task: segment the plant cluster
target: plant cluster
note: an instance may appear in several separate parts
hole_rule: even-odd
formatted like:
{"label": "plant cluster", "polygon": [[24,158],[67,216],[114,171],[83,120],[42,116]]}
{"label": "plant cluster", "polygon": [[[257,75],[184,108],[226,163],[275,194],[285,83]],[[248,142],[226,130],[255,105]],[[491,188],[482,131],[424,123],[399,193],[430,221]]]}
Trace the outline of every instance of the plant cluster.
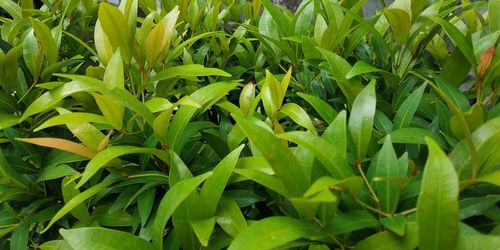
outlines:
{"label": "plant cluster", "polygon": [[500,106],[497,101],[500,78],[500,1],[398,0],[370,17],[363,17],[364,0],[304,0],[294,13],[267,0],[124,0],[117,6],[92,0],[45,0],[38,9],[31,0],[0,0],[0,249],[9,249],[311,249],[497,249],[500,244],[500,143]]}

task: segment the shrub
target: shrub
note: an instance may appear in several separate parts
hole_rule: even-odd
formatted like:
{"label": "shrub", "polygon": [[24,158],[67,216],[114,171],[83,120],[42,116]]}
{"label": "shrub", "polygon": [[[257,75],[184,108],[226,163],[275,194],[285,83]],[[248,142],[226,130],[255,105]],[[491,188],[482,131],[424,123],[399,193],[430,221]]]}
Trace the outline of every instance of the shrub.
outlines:
{"label": "shrub", "polygon": [[265,0],[243,1],[180,0],[176,1],[125,0],[118,6],[88,0],[44,1],[39,9],[30,1],[3,0],[0,36],[0,247],[14,249],[224,249],[260,249],[283,248],[312,249],[496,249],[500,244],[499,208],[500,122],[497,89],[500,78],[500,30],[500,1],[418,1],[398,0],[369,18],[363,18],[362,8],[366,1],[304,0],[295,13]]}

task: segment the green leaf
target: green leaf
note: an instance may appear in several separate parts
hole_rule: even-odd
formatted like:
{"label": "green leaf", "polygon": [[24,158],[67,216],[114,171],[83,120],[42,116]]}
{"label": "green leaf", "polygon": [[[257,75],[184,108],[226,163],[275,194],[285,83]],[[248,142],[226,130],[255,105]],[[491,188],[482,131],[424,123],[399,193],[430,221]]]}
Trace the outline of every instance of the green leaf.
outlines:
{"label": "green leaf", "polygon": [[263,85],[261,89],[261,95],[264,108],[266,115],[272,119],[276,119],[277,113],[281,108],[283,102],[284,96],[283,89],[280,83],[270,71],[266,71],[266,76]]}
{"label": "green leaf", "polygon": [[26,36],[23,41],[23,57],[27,67],[32,74],[34,79],[37,79],[40,75],[43,62],[43,58],[42,49],[38,44],[38,42],[35,36],[34,30],[31,30]]}
{"label": "green leaf", "polygon": [[202,65],[196,64],[190,64],[188,65],[184,65],[169,67],[150,78],[149,82],[160,81],[173,78],[187,78],[189,79],[193,77],[214,76],[219,76],[230,77],[230,74],[220,69],[214,68],[207,68]]}
{"label": "green leaf", "polygon": [[120,49],[117,49],[116,51],[111,58],[106,68],[103,79],[104,84],[110,89],[114,89],[116,88],[120,89],[124,89],[124,75],[123,62],[121,56]]}
{"label": "green leaf", "polygon": [[322,54],[326,59],[330,67],[333,77],[336,81],[343,94],[346,96],[347,100],[348,106],[351,107],[358,94],[363,89],[363,85],[361,84],[359,78],[355,77],[347,79],[347,75],[352,69],[351,65],[344,59],[338,55],[330,51],[324,49],[318,48]]}
{"label": "green leaf", "polygon": [[489,15],[488,16],[489,19],[490,33],[496,32],[496,31],[500,30],[500,16],[496,14],[498,10],[499,8],[500,10],[500,1],[498,0],[489,0],[488,11]]}
{"label": "green leaf", "polygon": [[79,113],[69,113],[63,114],[50,118],[35,129],[33,130],[36,132],[49,127],[66,124],[83,123],[91,122],[93,123],[108,124],[108,121],[102,116],[90,113],[81,112]]}
{"label": "green leaf", "polygon": [[11,127],[19,123],[19,117],[10,114],[0,113],[0,130]]}
{"label": "green leaf", "polygon": [[426,138],[429,150],[429,155],[424,170],[420,195],[417,202],[417,218],[419,229],[419,248],[424,249],[453,249],[457,242],[459,229],[458,180],[453,165],[446,155],[433,140]]}
{"label": "green leaf", "polygon": [[364,61],[358,61],[351,69],[347,74],[345,78],[350,79],[359,75],[369,73],[377,72],[381,74],[390,84],[394,86],[398,83],[400,79],[399,76],[381,69],[375,67],[369,64]]}
{"label": "green leaf", "polygon": [[394,216],[380,219],[380,223],[385,227],[396,234],[401,237],[403,237],[405,233],[407,221],[405,217],[403,215],[399,214]]}
{"label": "green leaf", "polygon": [[[393,143],[397,143],[420,144],[424,144],[426,143],[424,139],[426,137],[431,137],[435,140],[442,146],[444,145],[444,144],[441,139],[430,131],[425,129],[419,128],[402,128],[392,132],[389,134]],[[382,139],[377,142],[379,143],[383,143],[384,139]]]}
{"label": "green leaf", "polygon": [[229,235],[234,238],[240,233],[247,228],[247,223],[237,203],[231,198],[225,196],[220,200],[219,207],[217,210],[217,224]]}
{"label": "green leaf", "polygon": [[488,196],[480,197],[475,197],[467,198],[460,200],[459,204],[460,208],[460,219],[463,220],[469,218],[473,216],[477,216],[479,215],[486,210],[497,203],[500,199],[500,195],[486,195]]}
{"label": "green leaf", "polygon": [[74,75],[61,75],[74,80],[45,93],[32,102],[19,121],[23,121],[30,116],[46,111],[52,107],[64,98],[75,93],[97,91],[107,96],[111,97],[116,101],[120,103],[144,117],[149,124],[153,124],[154,120],[154,116],[144,104],[140,102],[126,90],[118,89],[111,90],[106,87],[103,82],[90,77]]}
{"label": "green leaf", "polygon": [[142,148],[131,146],[114,146],[106,148],[102,151],[98,152],[89,162],[86,166],[81,179],[76,188],[80,187],[88,181],[97,171],[108,163],[112,160],[121,156],[131,154],[140,154],[138,153],[147,154],[153,154],[165,162],[168,162],[168,154],[164,151],[158,149],[150,148]]}
{"label": "green leaf", "polygon": [[321,99],[317,97],[313,96],[300,92],[298,92],[297,95],[306,101],[316,110],[323,120],[327,122],[329,124],[331,124],[337,115],[337,111],[334,109],[327,103]]}
{"label": "green leaf", "polygon": [[49,65],[51,65],[57,62],[58,56],[58,50],[57,45],[52,35],[50,30],[45,24],[38,20],[33,18],[30,18],[35,34],[42,46]]}
{"label": "green leaf", "polygon": [[411,18],[409,14],[405,10],[396,8],[384,8],[384,14],[391,26],[392,33],[393,33],[397,41],[402,45],[407,39],[410,31],[411,23]]}
{"label": "green leaf", "polygon": [[198,220],[194,220],[190,221],[190,223],[198,239],[202,245],[206,247],[207,246],[215,226],[216,218],[217,217],[210,217],[212,218]]}
{"label": "green leaf", "polygon": [[272,17],[272,21],[275,22],[278,28],[280,33],[284,36],[286,36],[291,33],[290,29],[291,25],[291,22],[287,15],[283,12],[275,5],[269,0],[261,0],[261,1],[265,8],[270,14]]}
{"label": "green leaf", "polygon": [[[79,192],[81,191],[76,188],[76,184],[71,177],[67,177],[62,180],[61,185],[61,189],[65,204],[66,203],[67,203],[72,199],[82,193]],[[70,211],[71,214],[80,221],[88,225],[92,222],[91,218],[86,205],[87,204],[81,203]]]}
{"label": "green leaf", "polygon": [[90,198],[104,189],[122,178],[115,178],[111,179],[105,180],[88,189],[74,197],[64,205],[64,207],[59,210],[53,217],[45,228],[40,232],[42,233],[46,232],[53,224],[76,207],[86,200]]}
{"label": "green leaf", "polygon": [[386,231],[375,234],[359,242],[356,246],[355,250],[365,250],[377,249],[384,250],[412,250],[417,248],[418,244],[418,228],[417,223],[409,222],[406,226],[406,231],[403,238],[389,231]]}
{"label": "green leaf", "polygon": [[239,156],[245,145],[241,145],[226,156],[218,165],[214,167],[213,171],[213,175],[206,180],[200,192],[200,201],[198,205],[197,205],[200,210],[200,217],[207,219],[214,216],[220,200],[222,196],[224,190],[235,166]]}
{"label": "green leaf", "polygon": [[[178,6],[177,6],[169,12],[149,33],[145,41],[145,54],[148,64],[152,67],[163,50],[170,45],[170,40],[171,40],[179,14]],[[135,29],[135,23],[134,26]]]}
{"label": "green leaf", "polygon": [[169,127],[170,121],[172,117],[172,113],[175,107],[175,106],[171,105],[167,110],[165,110],[158,115],[155,119],[153,126],[154,133],[160,142],[164,144],[168,144],[168,137]]}
{"label": "green leaf", "polygon": [[[106,137],[99,130],[88,122],[83,122],[81,123],[66,123],[67,127],[73,135],[77,138],[85,145],[96,152],[99,147],[100,142]],[[55,108],[61,114],[70,114],[71,112],[62,108]]]}
{"label": "green leaf", "polygon": [[312,132],[313,134],[317,134],[315,127],[312,122],[307,113],[307,112],[298,105],[294,103],[286,103],[281,107],[280,112],[286,115],[292,119],[296,123]]}
{"label": "green leaf", "polygon": [[452,85],[447,82],[442,78],[438,76],[434,76],[434,79],[437,85],[454,105],[463,112],[467,111],[470,107],[470,105],[468,100],[466,96],[456,87]]}
{"label": "green leaf", "polygon": [[309,223],[288,217],[268,217],[252,224],[245,230],[238,235],[231,244],[227,250],[246,249],[250,246],[254,249],[273,249],[303,237],[306,237],[312,234],[317,230]]}
{"label": "green leaf", "polygon": [[408,97],[401,105],[395,115],[393,129],[397,130],[401,128],[408,127],[418,107],[424,91],[427,85],[424,83],[411,94]]}
{"label": "green leaf", "polygon": [[435,16],[429,16],[429,18],[436,23],[442,26],[448,35],[462,52],[465,56],[471,65],[477,65],[475,56],[473,51],[472,42],[469,38],[463,35],[458,28],[457,28],[449,22],[439,17]]}
{"label": "green leaf", "polygon": [[352,140],[354,143],[355,151],[355,155],[356,159],[361,160],[365,158],[371,138],[373,122],[375,114],[376,108],[375,81],[373,81],[362,90],[356,98],[354,102],[352,107],[352,111],[350,116],[348,125]]}
{"label": "green leaf", "polygon": [[116,230],[96,227],[83,227],[85,228],[69,229],[71,230],[61,229],[59,232],[70,246],[74,249],[86,249],[93,250],[108,249],[110,250],[115,249],[117,250],[122,249],[152,249],[152,244],[141,238],[132,234]]}
{"label": "green leaf", "polygon": [[[251,142],[253,147],[255,147],[272,167],[278,177],[291,196],[299,196],[307,190],[308,182],[303,169],[295,158],[292,153],[269,129],[266,124],[252,117],[250,118],[245,118],[234,115],[232,115]],[[274,150],[269,150],[270,147]]]}
{"label": "green leaf", "polygon": [[151,226],[151,234],[154,246],[159,249],[163,249],[163,235],[164,229],[169,219],[173,213],[182,202],[207,178],[212,175],[212,172],[207,172],[207,173],[191,178],[184,180],[180,181],[171,187],[167,192],[160,202],[159,206],[157,211],[162,211],[157,213],[153,222]]}
{"label": "green leaf", "polygon": [[395,212],[399,199],[399,189],[398,184],[394,178],[404,176],[399,168],[399,164],[397,156],[392,145],[390,136],[386,136],[384,143],[376,158],[374,166],[372,184],[376,194],[380,202],[380,207],[383,211],[391,214]]}
{"label": "green leaf", "polygon": [[295,131],[277,135],[278,138],[289,140],[299,145],[304,147],[313,153],[315,156],[323,165],[334,178],[343,179],[349,177],[353,175],[351,168],[347,164],[346,160],[336,147],[331,143],[320,137],[314,135],[308,132],[298,131]]}
{"label": "green leaf", "polygon": [[311,23],[314,13],[314,6],[313,1],[309,0],[311,1],[304,2],[301,5],[294,18],[293,25],[294,23],[294,35],[296,36],[300,36],[307,35],[310,29]]}
{"label": "green leaf", "polygon": [[325,226],[323,230],[325,230],[319,234],[323,234],[321,233],[338,235],[352,232],[358,230],[368,228],[375,228],[379,226],[377,219],[370,213],[366,211],[362,210],[352,210],[352,211],[341,213],[336,216],[329,222]]}
{"label": "green leaf", "polygon": [[496,250],[500,244],[500,237],[496,236],[484,235],[461,235],[456,245],[456,250]]}
{"label": "green leaf", "polygon": [[92,93],[92,97],[93,96],[103,115],[110,124],[117,130],[121,130],[123,125],[123,119],[124,111],[123,107],[119,102],[115,101],[112,97],[96,93]]}
{"label": "green leaf", "polygon": [[29,182],[20,175],[16,170],[16,169],[11,166],[7,161],[1,149],[0,152],[0,175],[1,177],[5,177],[13,182],[17,185],[24,188],[28,188],[30,186]]}
{"label": "green leaf", "polygon": [[11,0],[5,0],[0,2],[0,7],[6,11],[8,13],[16,20],[18,20],[18,21],[23,19],[22,7]]}
{"label": "green leaf", "polygon": [[234,169],[234,172],[244,177],[262,185],[267,188],[281,195],[286,196],[288,196],[287,191],[280,180],[274,176],[270,174],[260,170],[254,169]]}
{"label": "green leaf", "polygon": [[38,182],[56,179],[67,176],[72,176],[79,173],[70,166],[66,164],[54,164],[43,168],[39,173],[37,177],[36,182]]}
{"label": "green leaf", "polygon": [[119,10],[119,9],[109,4],[105,3],[99,5],[98,17],[104,33],[108,38],[110,43],[114,49],[120,48],[120,50],[123,54],[123,58],[127,64],[131,59],[131,35],[130,31],[127,27],[128,27],[127,21],[124,16]]}

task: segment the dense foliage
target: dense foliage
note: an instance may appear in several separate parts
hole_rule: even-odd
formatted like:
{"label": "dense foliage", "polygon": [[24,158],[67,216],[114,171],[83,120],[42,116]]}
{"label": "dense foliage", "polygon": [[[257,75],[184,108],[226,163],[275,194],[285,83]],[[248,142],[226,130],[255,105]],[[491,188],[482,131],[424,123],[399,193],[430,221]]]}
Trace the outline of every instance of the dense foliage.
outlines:
{"label": "dense foliage", "polygon": [[93,0],[47,0],[37,9],[31,0],[0,0],[0,243],[2,249],[252,249],[290,248],[303,249],[497,249],[500,244],[500,153],[500,106],[497,101],[500,78],[500,1],[398,0],[370,17],[363,17],[362,8],[366,1],[304,0],[295,13],[265,0],[162,0],[161,9],[156,0],[123,0],[119,7]]}

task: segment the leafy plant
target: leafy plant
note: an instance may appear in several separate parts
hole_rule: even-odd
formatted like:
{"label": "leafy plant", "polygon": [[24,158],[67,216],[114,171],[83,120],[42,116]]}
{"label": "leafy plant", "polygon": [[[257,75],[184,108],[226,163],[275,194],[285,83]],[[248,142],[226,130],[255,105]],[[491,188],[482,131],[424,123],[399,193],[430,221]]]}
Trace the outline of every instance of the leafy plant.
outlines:
{"label": "leafy plant", "polygon": [[267,0],[242,1],[182,0],[172,1],[124,0],[118,6],[86,0],[46,1],[37,9],[31,1],[2,0],[0,22],[0,247],[8,249],[126,249],[265,249],[282,248],[313,249],[496,249],[500,242],[499,209],[500,123],[497,87],[500,80],[500,21],[494,13],[500,6],[500,1],[418,1],[398,0],[367,18],[362,15],[366,1],[304,0],[294,13]]}

